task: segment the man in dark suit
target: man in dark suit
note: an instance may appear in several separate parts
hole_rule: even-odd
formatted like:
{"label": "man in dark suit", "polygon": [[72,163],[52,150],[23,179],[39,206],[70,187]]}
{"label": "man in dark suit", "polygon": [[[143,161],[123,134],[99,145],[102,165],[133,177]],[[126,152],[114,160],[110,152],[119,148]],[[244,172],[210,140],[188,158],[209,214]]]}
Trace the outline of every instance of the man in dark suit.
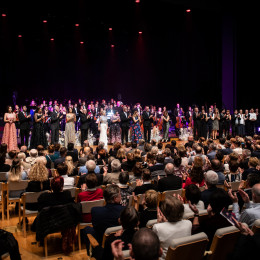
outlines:
{"label": "man in dark suit", "polygon": [[193,118],[194,126],[193,130],[194,132],[194,137],[197,138],[199,137],[200,129],[200,114],[198,108],[199,107],[195,107],[193,114]]}
{"label": "man in dark suit", "polygon": [[157,191],[157,185],[151,183],[151,173],[149,169],[144,169],[143,172],[142,176],[142,180],[137,181],[137,185],[135,189],[134,190],[135,195],[142,194],[144,194],[146,191],[151,189]]}
{"label": "man in dark suit", "polygon": [[[25,106],[22,107],[23,111],[18,114],[18,116],[20,124],[20,128],[21,142],[21,146],[25,145],[24,144],[28,147],[28,143],[29,137],[30,127],[31,115],[27,113],[27,107]],[[24,141],[25,138],[25,143]]]}
{"label": "man in dark suit", "polygon": [[149,108],[150,107],[146,106],[145,111],[143,111],[142,115],[144,131],[144,136],[145,142],[150,142],[151,132],[151,124],[153,120],[153,115],[150,113]]}
{"label": "man in dark suit", "polygon": [[120,114],[121,126],[121,140],[123,145],[126,142],[128,142],[128,132],[130,125],[130,116],[131,116],[129,112],[127,112],[127,107],[125,106],[124,105],[123,110]]}
{"label": "man in dark suit", "polygon": [[207,126],[208,138],[211,138],[212,131],[213,125],[213,112],[211,107],[210,107],[207,114],[207,118],[208,118],[207,122]]}
{"label": "man in dark suit", "polygon": [[[119,225],[118,220],[120,216],[121,211],[125,208],[124,207],[120,205],[121,197],[120,188],[116,185],[113,184],[108,186],[107,187],[104,191],[103,194],[106,204],[104,207],[96,207],[92,208],[91,212],[92,220],[93,227],[86,227],[84,230],[85,235],[87,236],[87,234],[91,234],[96,238],[100,245],[101,244],[102,244],[103,235],[106,229],[110,227],[117,226]],[[87,237],[86,239],[87,243],[86,247],[88,250],[89,246],[89,242]]]}
{"label": "man in dark suit", "polygon": [[55,144],[59,142],[59,125],[60,121],[63,116],[59,111],[59,107],[55,105],[54,110],[51,114],[51,127],[50,125],[51,131],[51,140],[52,144]]}
{"label": "man in dark suit", "polygon": [[174,166],[172,163],[168,163],[165,167],[165,169],[166,177],[160,179],[158,183],[158,190],[159,192],[163,192],[167,190],[177,190],[182,188],[182,180],[180,177],[176,176],[173,174],[174,170]]}
{"label": "man in dark suit", "polygon": [[156,161],[155,165],[149,167],[149,169],[151,172],[155,171],[164,170],[165,166],[164,165],[164,155],[161,154],[157,155],[156,160]]}
{"label": "man in dark suit", "polygon": [[81,145],[83,146],[84,141],[88,139],[88,133],[91,121],[90,116],[91,115],[87,114],[87,110],[85,109],[83,109],[82,113],[80,113],[81,130]]}
{"label": "man in dark suit", "polygon": [[225,149],[221,149],[220,151],[224,154],[222,155],[228,155],[232,153],[233,151],[231,148],[231,143],[228,139],[228,141],[226,141],[224,145],[225,147]]}
{"label": "man in dark suit", "polygon": [[78,131],[79,117],[80,113],[77,103],[74,104],[73,112],[76,116],[75,130]]}

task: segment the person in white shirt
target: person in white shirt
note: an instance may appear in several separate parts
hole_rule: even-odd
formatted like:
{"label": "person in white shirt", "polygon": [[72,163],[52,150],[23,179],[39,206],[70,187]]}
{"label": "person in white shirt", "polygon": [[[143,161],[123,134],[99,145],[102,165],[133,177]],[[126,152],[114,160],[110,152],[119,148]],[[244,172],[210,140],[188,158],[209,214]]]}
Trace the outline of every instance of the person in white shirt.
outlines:
{"label": "person in white shirt", "polygon": [[250,111],[249,116],[250,114],[250,120],[249,118],[250,124],[250,126],[249,135],[252,136],[254,135],[255,125],[256,119],[257,121],[257,117],[256,112],[255,114],[253,107]]}
{"label": "person in white shirt", "polygon": [[69,177],[67,173],[68,173],[68,166],[64,163],[62,163],[57,166],[57,171],[58,175],[63,177],[64,179],[64,187],[66,188],[75,186],[74,185],[74,179],[73,177]]}
{"label": "person in white shirt", "polygon": [[167,196],[161,205],[161,209],[158,208],[157,219],[158,223],[153,226],[153,230],[158,236],[163,250],[163,254],[161,259],[165,259],[169,245],[171,244],[172,239],[184,237],[191,235],[192,223],[188,220],[183,220],[184,208],[182,202],[178,199],[172,196]]}
{"label": "person in white shirt", "polygon": [[240,136],[244,136],[245,134],[245,118],[243,112],[242,108],[241,110],[240,108],[238,115],[236,119],[236,123],[238,127],[238,135]]}

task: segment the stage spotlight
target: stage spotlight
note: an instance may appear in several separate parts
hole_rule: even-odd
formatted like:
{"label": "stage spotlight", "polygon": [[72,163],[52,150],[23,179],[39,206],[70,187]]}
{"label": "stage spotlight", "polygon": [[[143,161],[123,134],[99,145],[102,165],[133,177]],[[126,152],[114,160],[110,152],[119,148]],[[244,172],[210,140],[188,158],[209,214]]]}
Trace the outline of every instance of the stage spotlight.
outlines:
{"label": "stage spotlight", "polygon": [[6,17],[6,13],[5,15],[3,12],[2,17]]}
{"label": "stage spotlight", "polygon": [[22,38],[22,35],[18,35],[18,38]]}
{"label": "stage spotlight", "polygon": [[51,38],[50,41],[54,41],[54,38]]}
{"label": "stage spotlight", "polygon": [[47,20],[43,20],[43,23],[47,23]]}
{"label": "stage spotlight", "polygon": [[135,0],[135,3],[140,3],[140,0]]}
{"label": "stage spotlight", "polygon": [[142,33],[142,31],[139,31],[139,35],[143,34]]}
{"label": "stage spotlight", "polygon": [[189,9],[187,9],[186,12],[189,13],[192,11]]}
{"label": "stage spotlight", "polygon": [[112,28],[110,26],[109,31],[112,31]]}
{"label": "stage spotlight", "polygon": [[85,43],[82,41],[79,43],[82,45]]}
{"label": "stage spotlight", "polygon": [[79,24],[75,24],[75,27],[79,27]]}
{"label": "stage spotlight", "polygon": [[111,48],[114,48],[116,46],[113,44],[111,44]]}

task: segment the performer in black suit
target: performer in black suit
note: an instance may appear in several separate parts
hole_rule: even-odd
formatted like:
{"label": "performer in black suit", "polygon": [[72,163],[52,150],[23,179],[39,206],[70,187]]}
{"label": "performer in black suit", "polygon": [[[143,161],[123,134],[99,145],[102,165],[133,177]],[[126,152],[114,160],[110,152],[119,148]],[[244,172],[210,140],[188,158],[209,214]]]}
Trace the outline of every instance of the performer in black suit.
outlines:
{"label": "performer in black suit", "polygon": [[194,130],[194,138],[198,138],[200,133],[200,114],[198,108],[199,107],[195,107],[193,114],[194,127],[193,132]]}
{"label": "performer in black suit", "polygon": [[51,114],[51,143],[54,144],[58,143],[59,141],[59,125],[60,121],[63,116],[59,111],[59,107],[55,105],[54,110]]}
{"label": "performer in black suit", "polygon": [[207,126],[208,138],[211,138],[212,131],[213,125],[213,112],[211,107],[210,107],[207,114]]}
{"label": "performer in black suit", "polygon": [[79,125],[79,121],[80,113],[77,103],[74,104],[73,112],[76,116],[75,130],[78,131]]}
{"label": "performer in black suit", "polygon": [[142,114],[144,130],[144,136],[145,142],[150,142],[151,132],[151,124],[153,121],[153,116],[150,112],[149,110],[149,106],[146,106],[145,110]]}
{"label": "performer in black suit", "polygon": [[127,141],[128,143],[128,132],[130,125],[130,119],[131,115],[128,111],[127,113],[127,107],[125,106],[124,105],[123,110],[120,114],[121,126],[121,140],[123,145],[124,143],[124,139],[126,143]]}
{"label": "performer in black suit", "polygon": [[90,114],[91,113],[87,114],[87,109],[83,109],[82,112],[83,113],[80,113],[81,129],[81,145],[83,146],[84,141],[88,139],[88,132],[91,122]]}
{"label": "performer in black suit", "polygon": [[[28,147],[28,142],[29,138],[30,126],[31,116],[28,112],[27,114],[27,107],[23,105],[22,112],[19,113],[18,116],[20,124],[20,128],[21,142],[21,146],[25,145],[24,144]],[[24,139],[25,137],[25,141],[24,143]]]}

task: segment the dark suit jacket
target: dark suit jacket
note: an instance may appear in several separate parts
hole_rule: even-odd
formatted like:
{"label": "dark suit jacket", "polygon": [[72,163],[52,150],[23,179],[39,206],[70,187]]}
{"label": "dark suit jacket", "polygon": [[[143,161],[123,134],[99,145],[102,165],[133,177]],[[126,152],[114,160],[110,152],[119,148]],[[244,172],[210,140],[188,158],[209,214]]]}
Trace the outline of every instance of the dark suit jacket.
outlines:
{"label": "dark suit jacket", "polygon": [[212,186],[214,187],[211,187],[205,190],[201,193],[201,199],[204,203],[205,207],[205,209],[207,208],[209,203],[209,199],[212,193],[218,189],[216,186]]}
{"label": "dark suit jacket", "polygon": [[165,158],[164,163],[165,166],[167,164],[170,163],[174,164],[174,160],[171,158]]}
{"label": "dark suit jacket", "polygon": [[251,157],[258,157],[256,158],[260,159],[260,151],[254,151],[253,153],[252,151]]}
{"label": "dark suit jacket", "polygon": [[207,154],[207,156],[210,161],[214,159],[215,159],[216,153],[216,151],[211,151],[211,152]]}
{"label": "dark suit jacket", "polygon": [[55,111],[51,113],[51,126],[56,128],[57,127],[58,129],[60,120],[61,113],[58,118],[56,111],[55,113]]}
{"label": "dark suit jacket", "polygon": [[123,111],[120,113],[121,127],[125,127],[125,128],[130,126],[130,119],[128,118],[129,114],[130,113],[126,112],[127,113],[127,117],[125,116],[125,112]]}
{"label": "dark suit jacket", "polygon": [[155,171],[164,170],[165,166],[164,164],[156,164],[147,168],[152,172]]}
{"label": "dark suit jacket", "polygon": [[157,191],[157,185],[151,183],[147,184],[149,183],[145,184],[141,185],[143,186],[137,186],[134,190],[135,195],[142,194],[144,194],[146,191],[151,189]]}
{"label": "dark suit jacket", "polygon": [[103,235],[106,229],[110,227],[117,226],[119,226],[118,219],[120,216],[121,211],[125,208],[119,204],[107,204],[106,206],[102,207],[96,207],[92,208],[91,212],[92,218],[92,222],[95,233],[97,240],[100,244],[102,243]]}
{"label": "dark suit jacket", "polygon": [[[22,112],[21,111],[18,115],[18,117],[20,124],[20,129],[25,130],[29,130],[30,128],[30,124],[31,118],[29,118],[25,117],[24,113]],[[26,112],[26,115],[28,115],[30,114]]]}
{"label": "dark suit jacket", "polygon": [[150,111],[148,116],[148,114],[145,110],[142,114],[143,122],[144,127],[148,127],[152,125],[151,124],[153,120],[152,118],[149,118],[151,115]]}
{"label": "dark suit jacket", "polygon": [[73,160],[73,162],[77,162],[78,160],[78,150],[76,149],[73,150],[75,151],[69,151],[67,152],[67,156],[71,156]]}
{"label": "dark suit jacket", "polygon": [[158,191],[162,192],[168,190],[174,190],[181,189],[182,187],[182,179],[179,177],[174,175],[170,175],[166,177],[159,180],[158,185]]}
{"label": "dark suit jacket", "polygon": [[234,151],[230,148],[224,148],[226,149],[221,149],[221,151],[223,154],[224,155],[228,155]]}
{"label": "dark suit jacket", "polygon": [[80,114],[81,129],[88,129],[90,125],[91,121],[91,119],[86,117],[88,116],[87,115],[83,113]]}

